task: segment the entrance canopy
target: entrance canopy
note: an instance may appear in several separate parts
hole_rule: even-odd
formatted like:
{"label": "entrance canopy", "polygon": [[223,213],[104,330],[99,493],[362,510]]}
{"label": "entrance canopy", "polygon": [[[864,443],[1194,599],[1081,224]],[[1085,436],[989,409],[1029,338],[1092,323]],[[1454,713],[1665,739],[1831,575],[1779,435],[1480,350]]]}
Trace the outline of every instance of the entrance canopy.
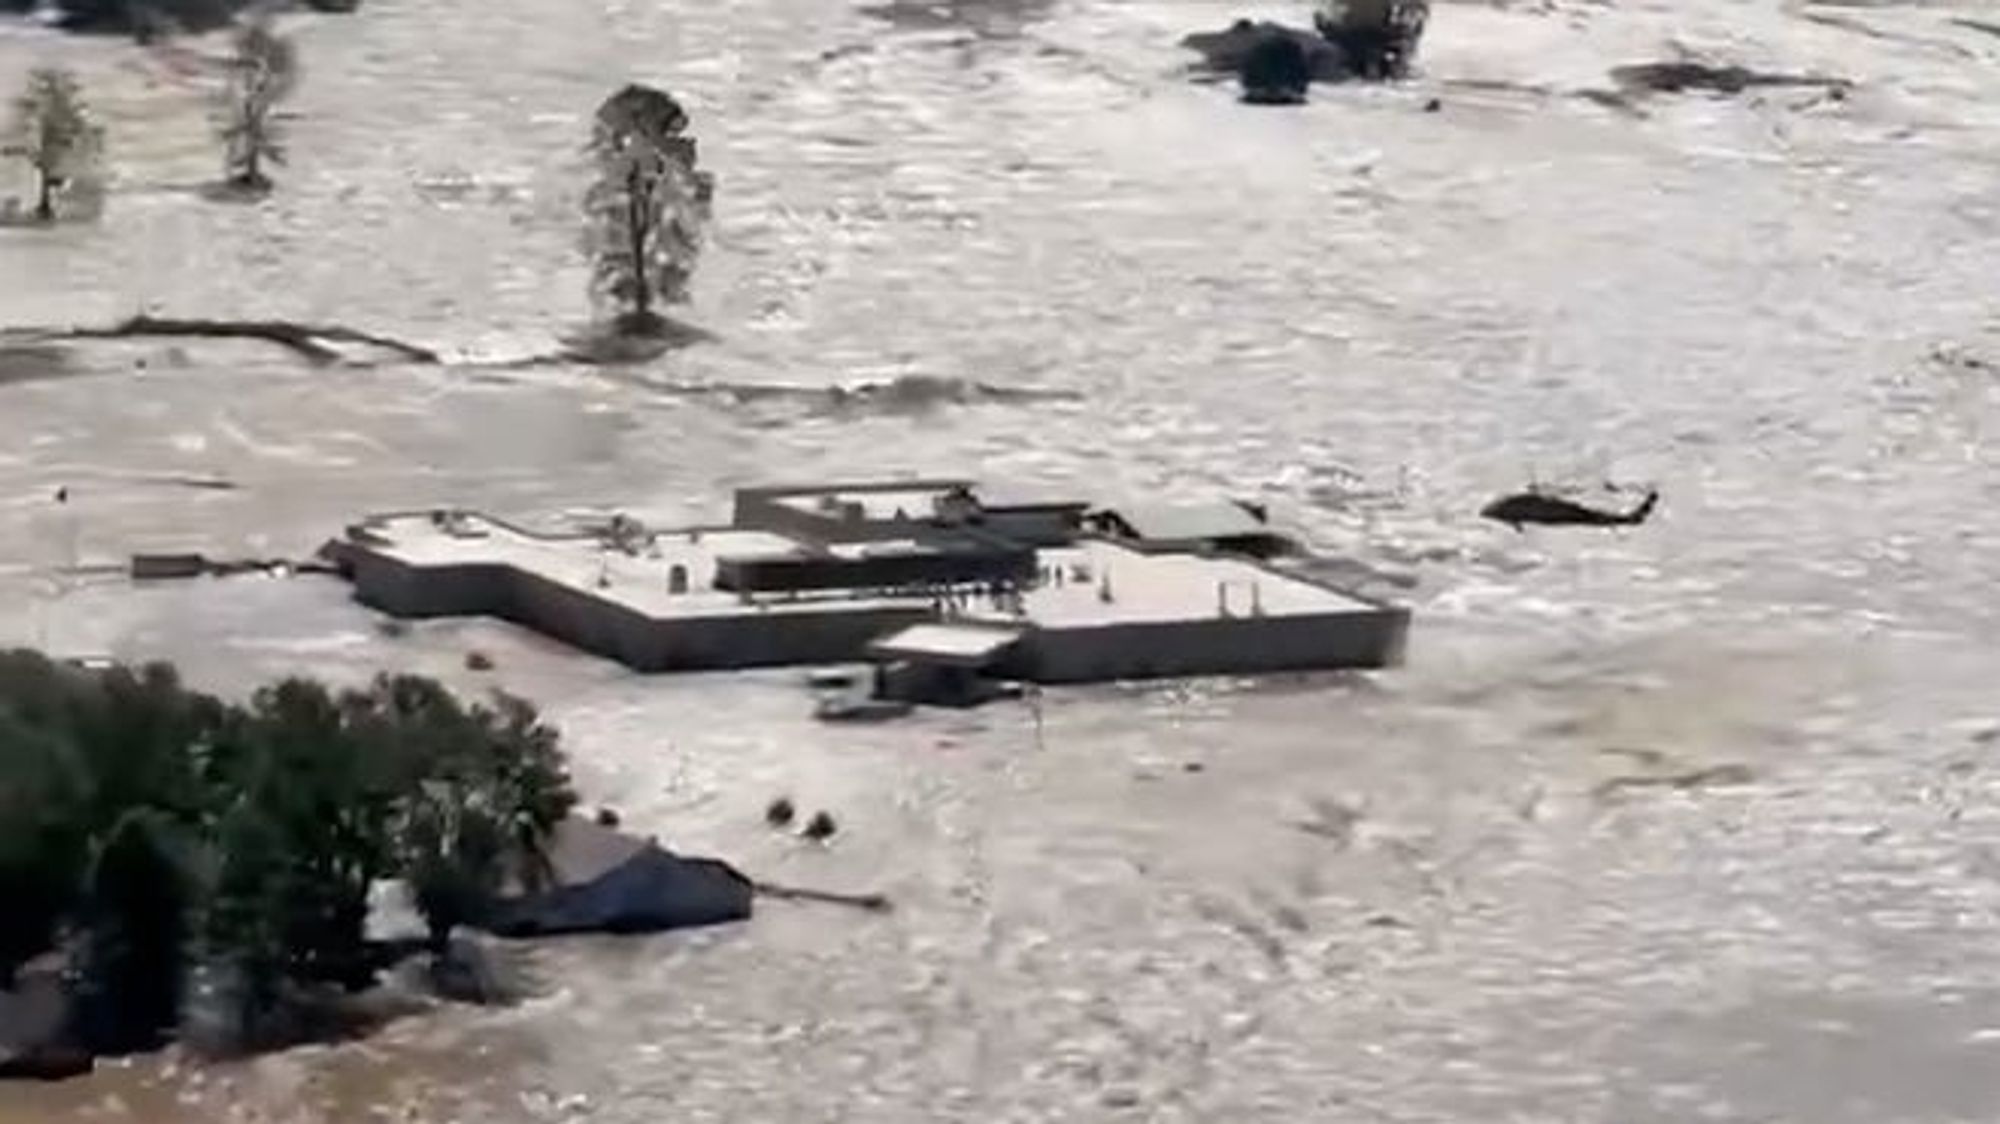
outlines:
{"label": "entrance canopy", "polygon": [[974,669],[985,668],[1005,654],[1021,637],[1021,630],[951,624],[924,623],[907,627],[870,643],[869,653],[877,658],[908,660],[914,662]]}

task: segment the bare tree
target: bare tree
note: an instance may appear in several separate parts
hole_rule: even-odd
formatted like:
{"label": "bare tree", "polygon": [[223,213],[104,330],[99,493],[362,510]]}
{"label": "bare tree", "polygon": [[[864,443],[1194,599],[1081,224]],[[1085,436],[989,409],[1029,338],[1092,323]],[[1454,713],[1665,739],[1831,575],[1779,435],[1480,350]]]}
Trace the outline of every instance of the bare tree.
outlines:
{"label": "bare tree", "polygon": [[43,68],[32,71],[24,91],[14,99],[14,119],[2,153],[26,160],[36,176],[36,202],[33,214],[38,222],[54,222],[58,198],[93,186],[103,151],[103,130],[94,120],[83,99],[80,87],[73,75],[60,69]]}
{"label": "bare tree", "polygon": [[252,193],[267,192],[273,185],[264,168],[268,164],[283,165],[285,154],[275,107],[295,89],[298,75],[297,55],[291,41],[277,34],[262,17],[244,25],[234,36],[232,53],[225,63],[227,77],[218,102],[218,133],[225,146],[225,183],[229,188]]}
{"label": "bare tree", "polygon": [[617,309],[614,326],[621,335],[655,335],[666,326],[655,305],[685,303],[711,208],[713,178],[697,168],[696,142],[684,134],[689,118],[676,100],[663,91],[631,84],[608,99],[598,110],[590,150],[598,175],[585,200],[588,221],[586,244],[593,260],[593,290]]}

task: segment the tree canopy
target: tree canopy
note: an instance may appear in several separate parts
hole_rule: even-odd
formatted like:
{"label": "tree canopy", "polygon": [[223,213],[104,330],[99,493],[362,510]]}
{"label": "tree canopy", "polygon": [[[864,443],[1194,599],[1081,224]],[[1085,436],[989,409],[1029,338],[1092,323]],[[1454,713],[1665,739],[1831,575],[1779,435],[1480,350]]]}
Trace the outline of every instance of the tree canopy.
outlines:
{"label": "tree canopy", "polygon": [[669,93],[631,84],[606,99],[596,114],[590,147],[596,178],[586,197],[586,246],[592,258],[594,292],[616,307],[616,327],[633,335],[655,332],[663,326],[656,305],[685,303],[711,209],[713,178],[697,168],[696,142],[686,134],[688,114]]}
{"label": "tree canopy", "polygon": [[364,986],[373,975],[365,934],[369,887],[379,879],[402,878],[410,883],[440,948],[454,926],[477,921],[507,872],[534,863],[575,801],[555,732],[524,701],[503,695],[468,706],[435,681],[411,676],[381,676],[366,689],[338,692],[304,679],[269,685],[239,705],[188,690],[165,664],[90,672],[20,651],[0,653],[0,896],[0,983],[29,957],[61,945],[81,972],[84,1032],[96,1050],[138,1047],[176,1018],[185,971],[193,962],[215,966],[240,984],[236,1021],[248,1026],[290,986]]}
{"label": "tree canopy", "polygon": [[24,159],[35,175],[36,199],[33,214],[38,222],[52,222],[57,216],[57,202],[64,196],[78,196],[94,187],[103,145],[103,133],[85,104],[79,83],[69,72],[55,68],[41,68],[31,71],[26,86],[14,99],[11,125],[1,152]]}

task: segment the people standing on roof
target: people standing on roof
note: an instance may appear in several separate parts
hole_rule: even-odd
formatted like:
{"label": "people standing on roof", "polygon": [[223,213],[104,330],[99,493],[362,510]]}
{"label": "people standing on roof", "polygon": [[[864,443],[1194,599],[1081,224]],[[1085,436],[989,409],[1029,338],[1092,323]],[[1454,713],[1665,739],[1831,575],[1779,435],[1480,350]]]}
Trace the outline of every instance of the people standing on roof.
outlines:
{"label": "people standing on roof", "polygon": [[954,485],[934,500],[935,515],[940,521],[951,524],[978,522],[981,512],[981,505],[970,489],[964,485]]}

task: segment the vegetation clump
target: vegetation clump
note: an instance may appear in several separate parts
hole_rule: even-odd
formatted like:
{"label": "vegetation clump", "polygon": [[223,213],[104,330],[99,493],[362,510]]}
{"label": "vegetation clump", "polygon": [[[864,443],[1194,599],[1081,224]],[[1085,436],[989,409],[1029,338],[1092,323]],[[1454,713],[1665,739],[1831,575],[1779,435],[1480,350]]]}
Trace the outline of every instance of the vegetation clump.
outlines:
{"label": "vegetation clump", "polygon": [[1340,47],[1349,60],[1349,66],[1358,77],[1379,81],[1406,78],[1413,61],[1429,14],[1429,0],[1322,0],[1314,16],[1315,27],[1325,39]]}
{"label": "vegetation clump", "polygon": [[1313,74],[1311,59],[1295,37],[1288,35],[1273,35],[1260,40],[1248,53],[1239,72],[1244,101],[1253,104],[1284,105],[1305,102]]}
{"label": "vegetation clump", "polygon": [[365,689],[338,691],[301,678],[271,684],[240,705],[188,690],[167,665],[89,671],[16,650],[0,654],[0,895],[0,987],[27,961],[52,948],[66,952],[75,975],[76,1036],[94,1053],[151,1047],[180,1021],[195,977],[208,981],[205,1018],[228,1028],[231,1041],[254,1047],[294,998],[330,987],[353,992],[371,983],[382,959],[365,937],[369,889],[380,879],[404,879],[428,927],[430,950],[442,953],[456,927],[477,921],[507,877],[545,871],[548,842],[576,802],[556,735],[526,702],[502,694],[468,706],[431,679],[383,675]]}

